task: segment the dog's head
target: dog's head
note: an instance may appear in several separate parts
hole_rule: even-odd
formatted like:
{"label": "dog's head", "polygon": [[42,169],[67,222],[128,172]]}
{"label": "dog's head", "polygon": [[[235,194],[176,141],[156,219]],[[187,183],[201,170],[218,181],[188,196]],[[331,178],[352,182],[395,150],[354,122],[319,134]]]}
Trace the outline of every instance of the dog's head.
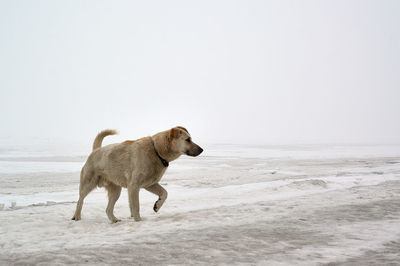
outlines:
{"label": "dog's head", "polygon": [[191,137],[188,131],[183,127],[178,126],[171,129],[168,137],[170,145],[171,150],[180,154],[185,154],[191,156],[197,156],[202,153],[203,149],[198,145],[192,141]]}

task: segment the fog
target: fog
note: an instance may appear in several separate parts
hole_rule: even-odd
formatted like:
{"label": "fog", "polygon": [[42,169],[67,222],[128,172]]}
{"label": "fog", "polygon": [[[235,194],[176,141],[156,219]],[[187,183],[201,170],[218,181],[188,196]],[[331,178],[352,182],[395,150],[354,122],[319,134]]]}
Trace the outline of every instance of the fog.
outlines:
{"label": "fog", "polygon": [[11,1],[0,1],[0,139],[35,141],[39,138],[70,142],[91,142],[97,132],[105,128],[114,128],[120,131],[120,138],[138,138],[178,125],[185,126],[192,134],[193,139],[200,143],[243,143],[258,144],[293,143],[400,143],[400,16],[400,1],[134,1]]}

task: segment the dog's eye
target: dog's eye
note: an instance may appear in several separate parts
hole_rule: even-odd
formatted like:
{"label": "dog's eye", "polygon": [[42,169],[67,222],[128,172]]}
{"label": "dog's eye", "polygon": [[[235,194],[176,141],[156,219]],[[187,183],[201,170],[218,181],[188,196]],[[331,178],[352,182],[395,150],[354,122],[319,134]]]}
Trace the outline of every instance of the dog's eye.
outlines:
{"label": "dog's eye", "polygon": [[187,142],[191,142],[191,138],[187,138],[185,141]]}

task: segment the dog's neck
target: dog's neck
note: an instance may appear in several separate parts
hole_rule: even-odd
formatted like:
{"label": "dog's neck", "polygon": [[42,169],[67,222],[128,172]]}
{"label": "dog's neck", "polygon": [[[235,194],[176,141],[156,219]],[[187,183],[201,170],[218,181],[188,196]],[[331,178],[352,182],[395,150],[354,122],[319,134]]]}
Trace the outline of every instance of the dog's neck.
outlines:
{"label": "dog's neck", "polygon": [[169,162],[162,157],[161,156],[157,150],[154,143],[153,139],[151,138],[152,145],[154,149],[155,153],[160,160],[164,166],[164,167],[168,167],[169,166]]}
{"label": "dog's neck", "polygon": [[165,161],[170,162],[178,158],[181,154],[177,152],[175,152],[171,150],[171,146],[168,140],[168,135],[169,131],[164,131],[166,132],[161,132],[151,137],[154,143],[154,146],[160,157],[164,159]]}

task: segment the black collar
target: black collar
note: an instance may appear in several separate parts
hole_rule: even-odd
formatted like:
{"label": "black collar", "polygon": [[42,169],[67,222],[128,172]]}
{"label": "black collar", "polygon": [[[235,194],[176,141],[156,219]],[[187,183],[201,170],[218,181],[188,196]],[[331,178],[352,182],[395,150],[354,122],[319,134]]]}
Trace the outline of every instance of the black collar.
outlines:
{"label": "black collar", "polygon": [[155,146],[153,139],[151,137],[151,141],[155,152],[157,156],[160,160],[162,163],[164,167],[168,167],[169,166],[169,162],[162,158],[156,149]]}

